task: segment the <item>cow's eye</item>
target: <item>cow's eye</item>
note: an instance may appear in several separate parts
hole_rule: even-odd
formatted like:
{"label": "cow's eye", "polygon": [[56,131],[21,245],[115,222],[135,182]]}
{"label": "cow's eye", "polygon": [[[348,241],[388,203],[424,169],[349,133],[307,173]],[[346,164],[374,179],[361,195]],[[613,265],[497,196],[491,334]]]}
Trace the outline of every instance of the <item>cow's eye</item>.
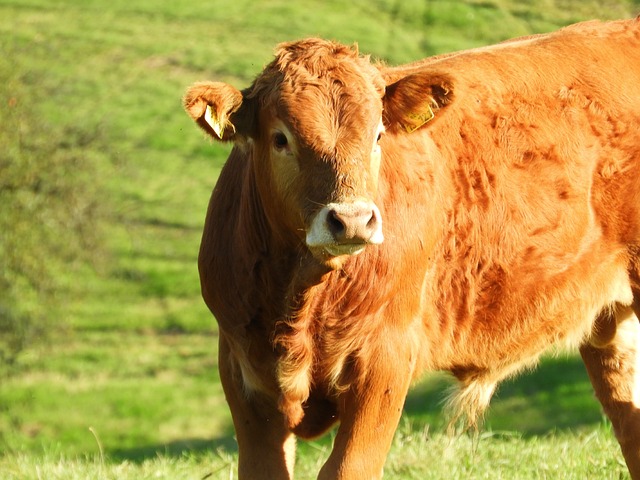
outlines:
{"label": "cow's eye", "polygon": [[273,144],[276,149],[281,150],[287,147],[288,145],[288,140],[286,136],[286,135],[281,132],[276,132],[273,136]]}

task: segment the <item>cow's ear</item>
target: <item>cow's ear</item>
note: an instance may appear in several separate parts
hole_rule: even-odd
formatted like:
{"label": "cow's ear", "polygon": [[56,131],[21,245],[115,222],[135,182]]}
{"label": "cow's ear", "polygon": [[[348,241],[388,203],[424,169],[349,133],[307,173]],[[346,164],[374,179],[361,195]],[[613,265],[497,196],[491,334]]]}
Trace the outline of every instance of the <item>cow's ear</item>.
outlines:
{"label": "cow's ear", "polygon": [[387,86],[383,100],[383,119],[386,129],[390,131],[396,131],[400,130],[410,133],[436,120],[442,112],[454,99],[453,83],[448,75],[434,75],[430,73],[421,73],[407,76]]}
{"label": "cow's ear", "polygon": [[232,86],[222,82],[204,82],[195,84],[188,89],[183,100],[184,107],[187,112],[202,129],[216,140],[225,141],[236,141],[239,136],[250,136],[253,128],[253,115],[250,101],[245,101],[244,94]]}

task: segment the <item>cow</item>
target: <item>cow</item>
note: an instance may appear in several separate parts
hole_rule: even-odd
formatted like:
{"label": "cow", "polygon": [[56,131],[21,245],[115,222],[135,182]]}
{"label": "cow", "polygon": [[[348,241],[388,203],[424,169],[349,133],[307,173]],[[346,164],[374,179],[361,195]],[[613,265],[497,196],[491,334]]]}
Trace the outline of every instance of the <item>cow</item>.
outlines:
{"label": "cow", "polygon": [[640,391],[639,380],[640,301],[640,19],[586,22],[544,34],[394,67],[375,62],[354,47],[316,38],[279,44],[273,60],[244,91],[220,82],[195,83],[183,97],[187,113],[213,140],[234,143],[210,199],[198,261],[203,298],[219,325],[219,373],[237,435],[240,479],[292,479],[296,438],[316,438],[338,423],[332,450],[319,473],[318,479],[379,479],[411,384],[426,371],[450,371],[460,386],[449,402],[455,424],[477,425],[499,381],[533,365],[551,346],[578,348],[597,396],[610,419],[632,478],[640,479]]}

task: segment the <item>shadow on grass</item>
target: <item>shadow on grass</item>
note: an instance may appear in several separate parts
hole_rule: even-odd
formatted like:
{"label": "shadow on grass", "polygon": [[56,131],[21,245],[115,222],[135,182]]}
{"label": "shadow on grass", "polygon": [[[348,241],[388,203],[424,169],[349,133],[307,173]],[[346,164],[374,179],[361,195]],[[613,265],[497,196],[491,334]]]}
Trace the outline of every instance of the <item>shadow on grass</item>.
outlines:
{"label": "shadow on grass", "polygon": [[167,443],[151,445],[146,445],[134,448],[118,450],[111,450],[107,452],[108,456],[112,459],[117,462],[127,461],[137,463],[160,456],[177,458],[187,456],[196,456],[206,454],[212,452],[219,451],[231,454],[237,453],[237,445],[232,429],[226,436],[214,438],[192,438],[182,439]]}
{"label": "shadow on grass", "polygon": [[[600,406],[593,394],[592,388],[581,360],[578,356],[565,358],[546,358],[536,370],[525,372],[511,380],[502,383],[493,399],[481,430],[517,432],[525,437],[544,435],[563,430],[575,431],[593,428],[603,422],[603,415]],[[433,374],[414,387],[407,398],[404,410],[404,421],[409,422],[412,429],[420,430],[428,426],[431,430],[443,431],[447,422],[442,408],[448,387],[454,383],[450,378],[442,374]],[[139,462],[161,455],[175,457],[203,454],[218,450],[232,454],[238,451],[233,430],[230,426],[223,436],[209,439],[203,438],[190,438],[163,444],[142,446],[138,448],[109,451],[109,455],[113,460]],[[328,434],[312,442],[299,442],[300,451],[324,450],[329,452],[332,434]]]}
{"label": "shadow on grass", "polygon": [[[535,370],[523,372],[513,379],[503,382],[494,396],[481,429],[497,431],[501,430],[518,432],[526,437],[546,434],[562,430],[578,430],[591,428],[603,422],[603,414],[601,408],[595,397],[584,366],[578,355],[569,357],[545,358]],[[443,429],[446,421],[442,406],[449,387],[455,382],[445,375],[432,375],[418,385],[410,392],[405,405],[405,414],[415,427],[423,427],[428,424],[435,429]]]}

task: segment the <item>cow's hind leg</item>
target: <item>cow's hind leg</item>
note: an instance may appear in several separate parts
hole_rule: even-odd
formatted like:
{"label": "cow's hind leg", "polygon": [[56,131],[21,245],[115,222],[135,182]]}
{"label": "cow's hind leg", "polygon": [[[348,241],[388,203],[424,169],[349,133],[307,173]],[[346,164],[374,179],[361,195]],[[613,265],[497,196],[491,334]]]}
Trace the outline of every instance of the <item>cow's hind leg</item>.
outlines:
{"label": "cow's hind leg", "polygon": [[601,314],[598,319],[592,340],[581,347],[580,351],[596,394],[605,412],[611,421],[632,478],[636,480],[640,480],[640,358],[639,350],[640,334],[640,325],[633,310],[627,306]]}
{"label": "cow's hind leg", "polygon": [[233,368],[228,345],[221,333],[219,345],[219,370],[226,398],[232,414],[239,451],[238,476],[240,480],[291,480],[293,476],[293,469],[295,457],[295,437],[286,427],[282,414],[278,410],[274,403],[259,393],[247,394],[244,390],[241,375],[238,368]]}

